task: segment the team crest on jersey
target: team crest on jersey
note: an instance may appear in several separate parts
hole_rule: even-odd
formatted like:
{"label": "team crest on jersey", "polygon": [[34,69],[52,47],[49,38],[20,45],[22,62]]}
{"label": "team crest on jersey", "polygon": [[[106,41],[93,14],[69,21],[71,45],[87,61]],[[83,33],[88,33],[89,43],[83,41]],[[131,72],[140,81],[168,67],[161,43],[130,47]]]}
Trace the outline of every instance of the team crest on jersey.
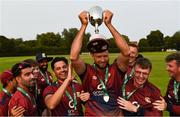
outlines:
{"label": "team crest on jersey", "polygon": [[108,76],[109,78],[111,75],[111,73],[109,73]]}
{"label": "team crest on jersey", "polygon": [[94,80],[97,80],[97,76],[92,76],[93,81]]}
{"label": "team crest on jersey", "polygon": [[39,89],[37,91],[39,95],[41,92],[41,90]]}
{"label": "team crest on jersey", "polygon": [[149,97],[145,97],[145,101],[148,103],[151,103],[151,101]]}
{"label": "team crest on jersey", "polygon": [[40,80],[43,82],[46,80],[43,78]]}
{"label": "team crest on jersey", "polygon": [[126,92],[126,95],[129,95],[130,92]]}
{"label": "team crest on jersey", "polygon": [[77,97],[80,97],[80,92],[76,92]]}
{"label": "team crest on jersey", "polygon": [[33,108],[36,108],[36,105],[33,105]]}

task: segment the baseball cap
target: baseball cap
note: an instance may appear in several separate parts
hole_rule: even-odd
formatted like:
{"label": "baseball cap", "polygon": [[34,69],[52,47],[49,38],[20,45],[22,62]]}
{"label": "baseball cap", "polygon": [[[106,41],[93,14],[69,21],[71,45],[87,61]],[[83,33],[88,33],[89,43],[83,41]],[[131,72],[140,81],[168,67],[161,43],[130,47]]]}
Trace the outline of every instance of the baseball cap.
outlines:
{"label": "baseball cap", "polygon": [[109,44],[105,37],[103,35],[99,34],[95,34],[91,36],[87,45],[87,49],[92,53],[98,53],[103,52],[107,50],[108,50],[109,46]]}
{"label": "baseball cap", "polygon": [[12,73],[11,70],[6,70],[3,72],[2,73],[0,76],[0,80],[3,86],[6,86],[8,82],[9,81],[13,79],[14,78]]}
{"label": "baseball cap", "polygon": [[42,52],[36,54],[36,61],[39,62],[42,60],[47,60],[48,62],[52,60],[54,58],[52,57],[46,57],[48,56],[44,53],[40,53]]}
{"label": "baseball cap", "polygon": [[19,62],[21,63],[16,63],[12,68],[11,70],[13,74],[14,77],[16,77],[20,74],[22,69],[29,68],[30,67],[31,69],[31,65],[29,63],[23,62]]}

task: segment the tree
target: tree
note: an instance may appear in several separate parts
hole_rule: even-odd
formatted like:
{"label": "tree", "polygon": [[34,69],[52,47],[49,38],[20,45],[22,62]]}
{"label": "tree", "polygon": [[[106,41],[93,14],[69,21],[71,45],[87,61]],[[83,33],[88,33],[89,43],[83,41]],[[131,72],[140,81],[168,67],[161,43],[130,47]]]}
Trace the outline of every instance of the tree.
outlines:
{"label": "tree", "polygon": [[147,39],[143,38],[139,40],[138,47],[149,47],[149,45]]}
{"label": "tree", "polygon": [[38,42],[37,46],[41,47],[45,46],[46,47],[59,47],[63,44],[61,44],[62,40],[60,34],[58,33],[56,34],[52,32],[46,32],[48,33],[43,33],[39,35],[39,33],[36,38],[37,38],[37,44]]}
{"label": "tree", "polygon": [[149,43],[148,43],[147,39],[143,38],[141,39],[140,39],[138,44],[139,50],[140,51],[150,51]]}
{"label": "tree", "polygon": [[164,44],[165,49],[173,49],[173,44],[172,37],[168,36],[167,35],[164,39],[165,46]]}
{"label": "tree", "polygon": [[71,44],[73,40],[78,32],[78,29],[76,28],[70,28],[69,30],[65,29],[64,29],[62,33],[63,40],[64,46],[65,44],[66,49],[68,52],[69,53],[70,52]]}
{"label": "tree", "polygon": [[154,31],[150,31],[152,32],[147,36],[147,39],[149,46],[154,47],[163,47],[164,46],[163,33],[162,33],[158,30]]}
{"label": "tree", "polygon": [[173,48],[179,51],[180,49],[180,31],[179,31],[175,33],[172,37]]}
{"label": "tree", "polygon": [[32,47],[36,47],[37,46],[36,42],[38,41],[34,40],[27,40],[29,41],[24,41],[25,46]]}

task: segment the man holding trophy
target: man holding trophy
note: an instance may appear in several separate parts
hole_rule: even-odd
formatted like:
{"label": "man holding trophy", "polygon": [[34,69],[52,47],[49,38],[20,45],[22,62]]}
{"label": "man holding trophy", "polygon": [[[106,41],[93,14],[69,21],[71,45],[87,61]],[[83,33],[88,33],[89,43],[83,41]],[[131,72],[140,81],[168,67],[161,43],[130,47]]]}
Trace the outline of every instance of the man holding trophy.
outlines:
{"label": "man holding trophy", "polygon": [[[81,12],[79,16],[82,25],[78,33],[73,41],[71,48],[70,58],[72,62],[72,64],[76,72],[82,80],[83,86],[84,91],[90,93],[90,99],[86,102],[85,107],[85,115],[88,116],[98,115],[107,116],[111,115],[116,116],[122,115],[122,111],[118,108],[118,105],[116,101],[118,96],[121,92],[120,91],[124,75],[127,69],[129,57],[129,53],[130,54],[128,45],[121,35],[120,34],[114,27],[111,22],[113,15],[112,11],[107,10],[103,12],[101,8],[96,6],[92,8],[89,12],[85,11]],[[106,26],[109,30],[114,38],[114,40],[121,52],[119,55],[112,64],[109,64],[109,52],[108,50],[109,44],[105,37],[99,34],[98,26],[101,25],[102,22],[104,22]],[[90,22],[94,27],[95,25],[95,34],[90,37],[90,41],[88,43],[87,47],[94,61],[93,65],[86,63],[79,57],[82,46],[84,34],[88,24],[88,17],[90,21]]]}

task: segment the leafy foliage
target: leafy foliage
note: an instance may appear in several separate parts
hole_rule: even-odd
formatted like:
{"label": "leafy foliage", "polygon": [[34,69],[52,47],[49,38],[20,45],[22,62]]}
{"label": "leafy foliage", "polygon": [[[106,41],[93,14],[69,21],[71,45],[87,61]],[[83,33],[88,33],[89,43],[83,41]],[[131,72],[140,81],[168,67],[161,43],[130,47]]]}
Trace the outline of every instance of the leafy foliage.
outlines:
{"label": "leafy foliage", "polygon": [[[0,56],[16,56],[35,55],[37,52],[42,51],[40,52],[45,52],[48,54],[69,54],[70,52],[72,42],[79,30],[76,28],[71,28],[69,29],[64,29],[61,34],[52,32],[48,32],[40,34],[37,34],[36,39],[37,40],[31,40],[25,41],[24,42],[22,38],[12,38],[10,39],[4,36],[0,36]],[[162,49],[166,50],[167,49],[173,49],[180,50],[180,31],[176,32],[173,36],[168,36],[164,37],[164,34],[158,30],[154,31],[151,31],[146,37],[139,40],[139,44],[138,44],[140,52],[141,51],[161,51]],[[87,33],[84,35],[82,51],[80,52],[88,52],[87,48],[86,47],[89,40],[90,34],[91,33]],[[108,40],[110,44],[110,48],[109,51],[112,52],[119,52],[119,51],[113,38],[108,39]],[[127,35],[122,35],[123,37],[126,40],[127,44],[130,40]]]}

